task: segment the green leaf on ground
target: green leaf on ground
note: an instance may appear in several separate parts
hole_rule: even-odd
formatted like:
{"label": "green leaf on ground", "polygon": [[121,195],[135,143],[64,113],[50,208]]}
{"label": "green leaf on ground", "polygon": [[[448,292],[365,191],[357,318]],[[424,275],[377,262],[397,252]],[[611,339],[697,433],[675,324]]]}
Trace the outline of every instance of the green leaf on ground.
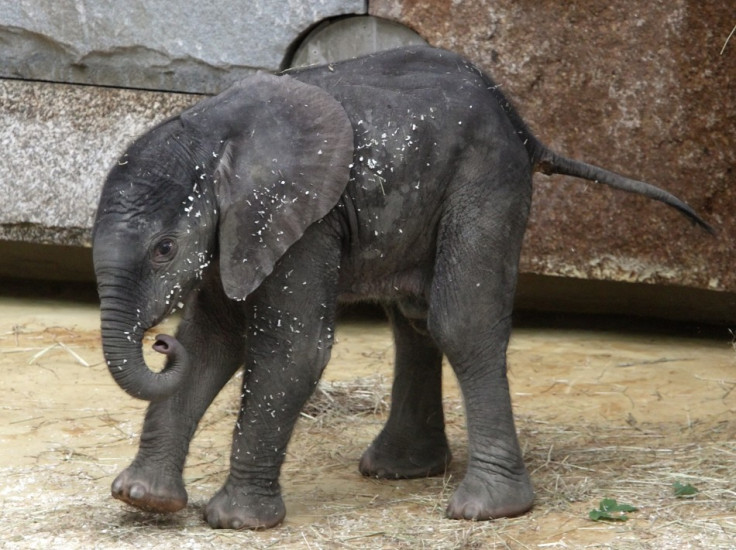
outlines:
{"label": "green leaf on ground", "polygon": [[690,484],[683,484],[679,482],[673,483],[673,488],[675,497],[680,498],[687,498],[696,495],[699,491],[697,488]]}
{"label": "green leaf on ground", "polygon": [[639,509],[629,504],[618,503],[615,499],[603,499],[600,504],[598,509],[594,509],[589,512],[589,519],[596,521],[626,521],[630,518],[625,513],[635,512]]}

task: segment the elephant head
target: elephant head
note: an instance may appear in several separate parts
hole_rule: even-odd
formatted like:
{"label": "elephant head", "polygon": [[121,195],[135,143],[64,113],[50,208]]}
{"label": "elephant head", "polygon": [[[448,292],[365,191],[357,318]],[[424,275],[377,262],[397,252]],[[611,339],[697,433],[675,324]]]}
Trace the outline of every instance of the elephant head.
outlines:
{"label": "elephant head", "polygon": [[225,292],[231,300],[244,300],[272,271],[276,262],[310,225],[325,216],[337,202],[348,181],[353,154],[353,130],[342,105],[324,90],[289,77],[258,74],[166,121],[136,140],[114,165],[104,184],[93,230],[93,257],[101,304],[101,325],[104,356],[115,380],[127,393],[145,400],[161,400],[175,391],[186,376],[189,362],[187,352],[174,336],[160,335],[153,348],[169,356],[166,367],[158,374],[144,362],[141,345],[144,332],[164,319],[194,290],[207,272],[218,273]]}

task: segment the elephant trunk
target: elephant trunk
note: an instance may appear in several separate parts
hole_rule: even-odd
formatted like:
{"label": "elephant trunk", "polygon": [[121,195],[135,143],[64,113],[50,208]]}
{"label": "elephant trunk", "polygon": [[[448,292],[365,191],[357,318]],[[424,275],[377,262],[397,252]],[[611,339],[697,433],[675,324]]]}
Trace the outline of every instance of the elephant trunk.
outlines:
{"label": "elephant trunk", "polygon": [[101,310],[101,327],[103,351],[110,372],[119,386],[131,396],[148,401],[159,401],[173,394],[179,387],[188,373],[189,361],[186,351],[177,339],[168,335],[158,335],[152,349],[167,356],[166,367],[160,372],[156,373],[149,368],[144,359],[142,349],[142,338],[146,327],[140,327],[137,322],[132,322],[120,312],[125,310],[116,300],[103,298]]}

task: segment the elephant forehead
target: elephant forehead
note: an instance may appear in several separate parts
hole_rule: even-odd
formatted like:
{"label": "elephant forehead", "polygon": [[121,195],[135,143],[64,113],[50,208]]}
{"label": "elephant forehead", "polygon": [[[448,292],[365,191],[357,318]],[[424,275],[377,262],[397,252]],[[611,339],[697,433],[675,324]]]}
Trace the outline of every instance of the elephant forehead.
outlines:
{"label": "elephant forehead", "polygon": [[128,213],[134,215],[152,208],[176,209],[198,186],[202,187],[210,168],[207,164],[209,159],[202,153],[203,147],[200,137],[194,132],[185,133],[180,121],[174,119],[154,128],[137,139],[117,161],[110,171],[104,184],[100,202],[100,209],[103,213],[115,211]]}
{"label": "elephant forehead", "polygon": [[194,210],[194,205],[202,200],[205,176],[203,167],[198,171],[176,175],[161,172],[155,168],[150,170],[141,167],[134,173],[112,172],[103,189],[98,209],[97,224],[123,224],[134,228],[138,231],[155,231],[176,223],[188,213]]}
{"label": "elephant forehead", "polygon": [[138,237],[155,233],[175,224],[180,217],[179,213],[183,208],[180,200],[166,200],[153,194],[144,194],[132,195],[128,194],[119,196],[115,202],[101,205],[95,226],[95,235],[103,233],[118,234]]}

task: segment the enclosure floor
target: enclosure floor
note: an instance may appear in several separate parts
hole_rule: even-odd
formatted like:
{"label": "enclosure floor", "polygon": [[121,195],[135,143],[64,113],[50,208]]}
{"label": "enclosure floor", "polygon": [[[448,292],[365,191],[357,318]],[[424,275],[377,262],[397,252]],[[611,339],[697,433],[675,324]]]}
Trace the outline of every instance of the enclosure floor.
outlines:
{"label": "enclosure floor", "polygon": [[[537,323],[516,328],[509,350],[510,378],[518,431],[537,494],[536,507],[524,517],[476,523],[444,519],[446,501],[462,476],[467,459],[462,402],[449,365],[445,367],[445,411],[454,461],[445,477],[405,481],[384,481],[362,478],[357,471],[358,458],[386,420],[390,392],[392,345],[387,325],[378,321],[344,321],[339,325],[336,345],[322,384],[297,426],[281,477],[288,518],[282,526],[265,532],[214,531],[202,521],[203,506],[226,478],[231,435],[238,404],[240,374],[223,391],[204,418],[193,443],[184,476],[189,493],[189,507],[174,515],[150,515],[111,499],[109,489],[114,476],[130,462],[136,450],[145,404],[130,398],[115,386],[101,358],[96,306],[51,300],[1,299],[0,316],[0,547],[19,548],[523,548],[733,548],[736,544],[736,356],[728,330],[707,337],[606,327],[562,328]],[[606,497],[639,507],[626,522],[592,522],[587,514]],[[677,498],[672,487],[675,482],[692,485],[700,491],[692,498]]]}

